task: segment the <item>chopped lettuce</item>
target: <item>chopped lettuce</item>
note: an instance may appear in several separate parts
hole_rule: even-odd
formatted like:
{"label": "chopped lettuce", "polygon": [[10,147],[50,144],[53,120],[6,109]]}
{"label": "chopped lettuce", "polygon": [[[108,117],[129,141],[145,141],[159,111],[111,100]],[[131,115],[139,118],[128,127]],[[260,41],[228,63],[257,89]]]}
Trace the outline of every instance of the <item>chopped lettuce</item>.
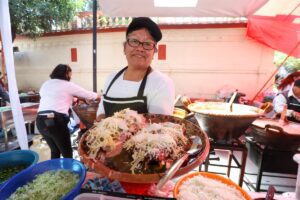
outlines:
{"label": "chopped lettuce", "polygon": [[78,174],[65,170],[52,170],[42,173],[44,174],[37,175],[35,179],[31,182],[19,188],[10,196],[9,200],[40,200],[44,199],[51,200],[58,200],[60,199],[72,190],[74,186],[78,183],[79,179]]}

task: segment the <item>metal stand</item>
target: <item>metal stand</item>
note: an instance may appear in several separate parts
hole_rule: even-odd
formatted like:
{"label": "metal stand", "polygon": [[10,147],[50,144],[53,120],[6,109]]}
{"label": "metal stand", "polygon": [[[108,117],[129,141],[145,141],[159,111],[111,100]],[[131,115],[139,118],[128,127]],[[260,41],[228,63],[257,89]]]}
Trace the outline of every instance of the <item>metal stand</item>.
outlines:
{"label": "metal stand", "polygon": [[[19,148],[18,143],[16,136],[8,136],[8,132],[14,127],[14,124],[12,112],[10,107],[0,112],[0,127],[2,130],[4,134],[4,138],[2,139],[1,137],[0,142],[0,152],[2,151],[6,151],[14,149]],[[29,132],[28,138],[29,143],[31,141],[31,137],[29,137],[33,132],[34,134],[34,122],[35,122],[39,103],[28,103],[24,105],[22,103],[22,110],[25,124],[27,124],[26,127],[28,134]]]}
{"label": "metal stand", "polygon": [[[262,176],[281,178],[288,178],[295,179],[287,174],[297,174],[297,164],[293,160],[293,155],[300,151],[296,150],[288,149],[282,150],[284,149],[278,149],[265,145],[256,142],[250,137],[246,137],[246,144],[249,150],[249,157],[258,167],[257,177],[255,186],[251,182],[246,179],[245,180],[248,186],[249,186],[257,192],[262,191],[267,191],[261,189]],[[263,172],[274,173],[279,173],[283,175],[267,175]],[[257,174],[253,174],[245,173],[251,175],[255,175]],[[276,186],[275,182],[271,184]],[[285,186],[281,184],[277,186]]]}
{"label": "metal stand", "polygon": [[[238,140],[237,141],[227,144],[229,143],[220,143],[211,141],[210,144],[210,148],[211,146],[210,152],[204,164],[205,170],[206,172],[210,172],[208,170],[209,165],[211,166],[226,167],[227,169],[226,175],[230,178],[231,169],[234,168],[239,168],[240,170],[239,180],[239,184],[242,188],[246,164],[247,155],[248,151],[245,145],[242,141]],[[212,165],[209,161],[211,160],[211,156],[214,152],[214,150],[223,150],[228,151],[228,160],[227,165],[213,164]],[[240,161],[237,158],[233,153],[237,151],[238,151],[242,153],[242,155]],[[237,166],[231,165],[233,160],[236,165]],[[200,165],[199,170],[201,170],[201,166]]]}

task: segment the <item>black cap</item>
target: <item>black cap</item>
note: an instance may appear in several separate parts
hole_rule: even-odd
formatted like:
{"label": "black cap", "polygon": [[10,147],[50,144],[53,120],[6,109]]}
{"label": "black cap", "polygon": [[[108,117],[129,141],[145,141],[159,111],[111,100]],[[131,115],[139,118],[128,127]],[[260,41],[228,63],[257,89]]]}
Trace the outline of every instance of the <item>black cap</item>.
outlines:
{"label": "black cap", "polygon": [[145,17],[137,17],[136,19],[135,17],[129,25],[126,32],[126,38],[131,32],[145,28],[146,29],[147,29],[153,38],[156,42],[160,41],[162,37],[162,34],[160,29],[157,24],[150,19],[151,18]]}
{"label": "black cap", "polygon": [[300,89],[300,79],[298,79],[294,81],[294,86],[299,87]]}

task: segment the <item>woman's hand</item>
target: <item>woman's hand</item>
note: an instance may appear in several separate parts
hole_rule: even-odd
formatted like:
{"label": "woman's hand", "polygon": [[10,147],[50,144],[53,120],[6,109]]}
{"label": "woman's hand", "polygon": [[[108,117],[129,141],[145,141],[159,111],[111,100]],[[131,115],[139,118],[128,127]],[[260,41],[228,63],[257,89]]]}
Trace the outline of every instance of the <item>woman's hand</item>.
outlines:
{"label": "woman's hand", "polygon": [[264,113],[268,113],[272,111],[273,110],[273,106],[271,102],[265,102],[267,103],[263,103],[260,107],[260,109],[264,110]]}
{"label": "woman's hand", "polygon": [[293,111],[292,114],[293,117],[298,121],[300,121],[300,112]]}
{"label": "woman's hand", "polygon": [[101,114],[97,116],[94,122],[94,123],[99,122],[103,119],[105,118],[105,114]]}
{"label": "woman's hand", "polygon": [[78,105],[84,104],[88,104],[89,105],[90,104],[87,99],[82,98],[78,97],[74,97],[73,100],[73,106]]}
{"label": "woman's hand", "polygon": [[96,101],[98,102],[98,100],[99,102],[101,97],[98,93],[97,96],[95,100]]}

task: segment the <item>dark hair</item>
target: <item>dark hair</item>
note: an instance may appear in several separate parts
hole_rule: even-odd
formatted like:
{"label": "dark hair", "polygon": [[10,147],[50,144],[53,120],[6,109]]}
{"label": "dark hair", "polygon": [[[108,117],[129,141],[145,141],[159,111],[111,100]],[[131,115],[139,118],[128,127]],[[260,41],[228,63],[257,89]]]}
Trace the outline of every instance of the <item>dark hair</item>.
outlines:
{"label": "dark hair", "polygon": [[294,81],[294,86],[295,86],[299,88],[300,88],[300,79],[298,79]]}
{"label": "dark hair", "polygon": [[60,64],[56,66],[50,75],[50,78],[53,79],[58,79],[70,81],[70,77],[67,76],[68,73],[72,71],[70,67],[71,66],[69,66],[65,64]]}
{"label": "dark hair", "polygon": [[136,19],[135,17],[129,25],[126,31],[126,37],[132,32],[137,30],[144,29],[148,30],[148,31],[153,38],[156,42],[160,41],[162,37],[162,34],[160,29],[157,24],[150,19],[151,18],[145,17],[137,17]]}

